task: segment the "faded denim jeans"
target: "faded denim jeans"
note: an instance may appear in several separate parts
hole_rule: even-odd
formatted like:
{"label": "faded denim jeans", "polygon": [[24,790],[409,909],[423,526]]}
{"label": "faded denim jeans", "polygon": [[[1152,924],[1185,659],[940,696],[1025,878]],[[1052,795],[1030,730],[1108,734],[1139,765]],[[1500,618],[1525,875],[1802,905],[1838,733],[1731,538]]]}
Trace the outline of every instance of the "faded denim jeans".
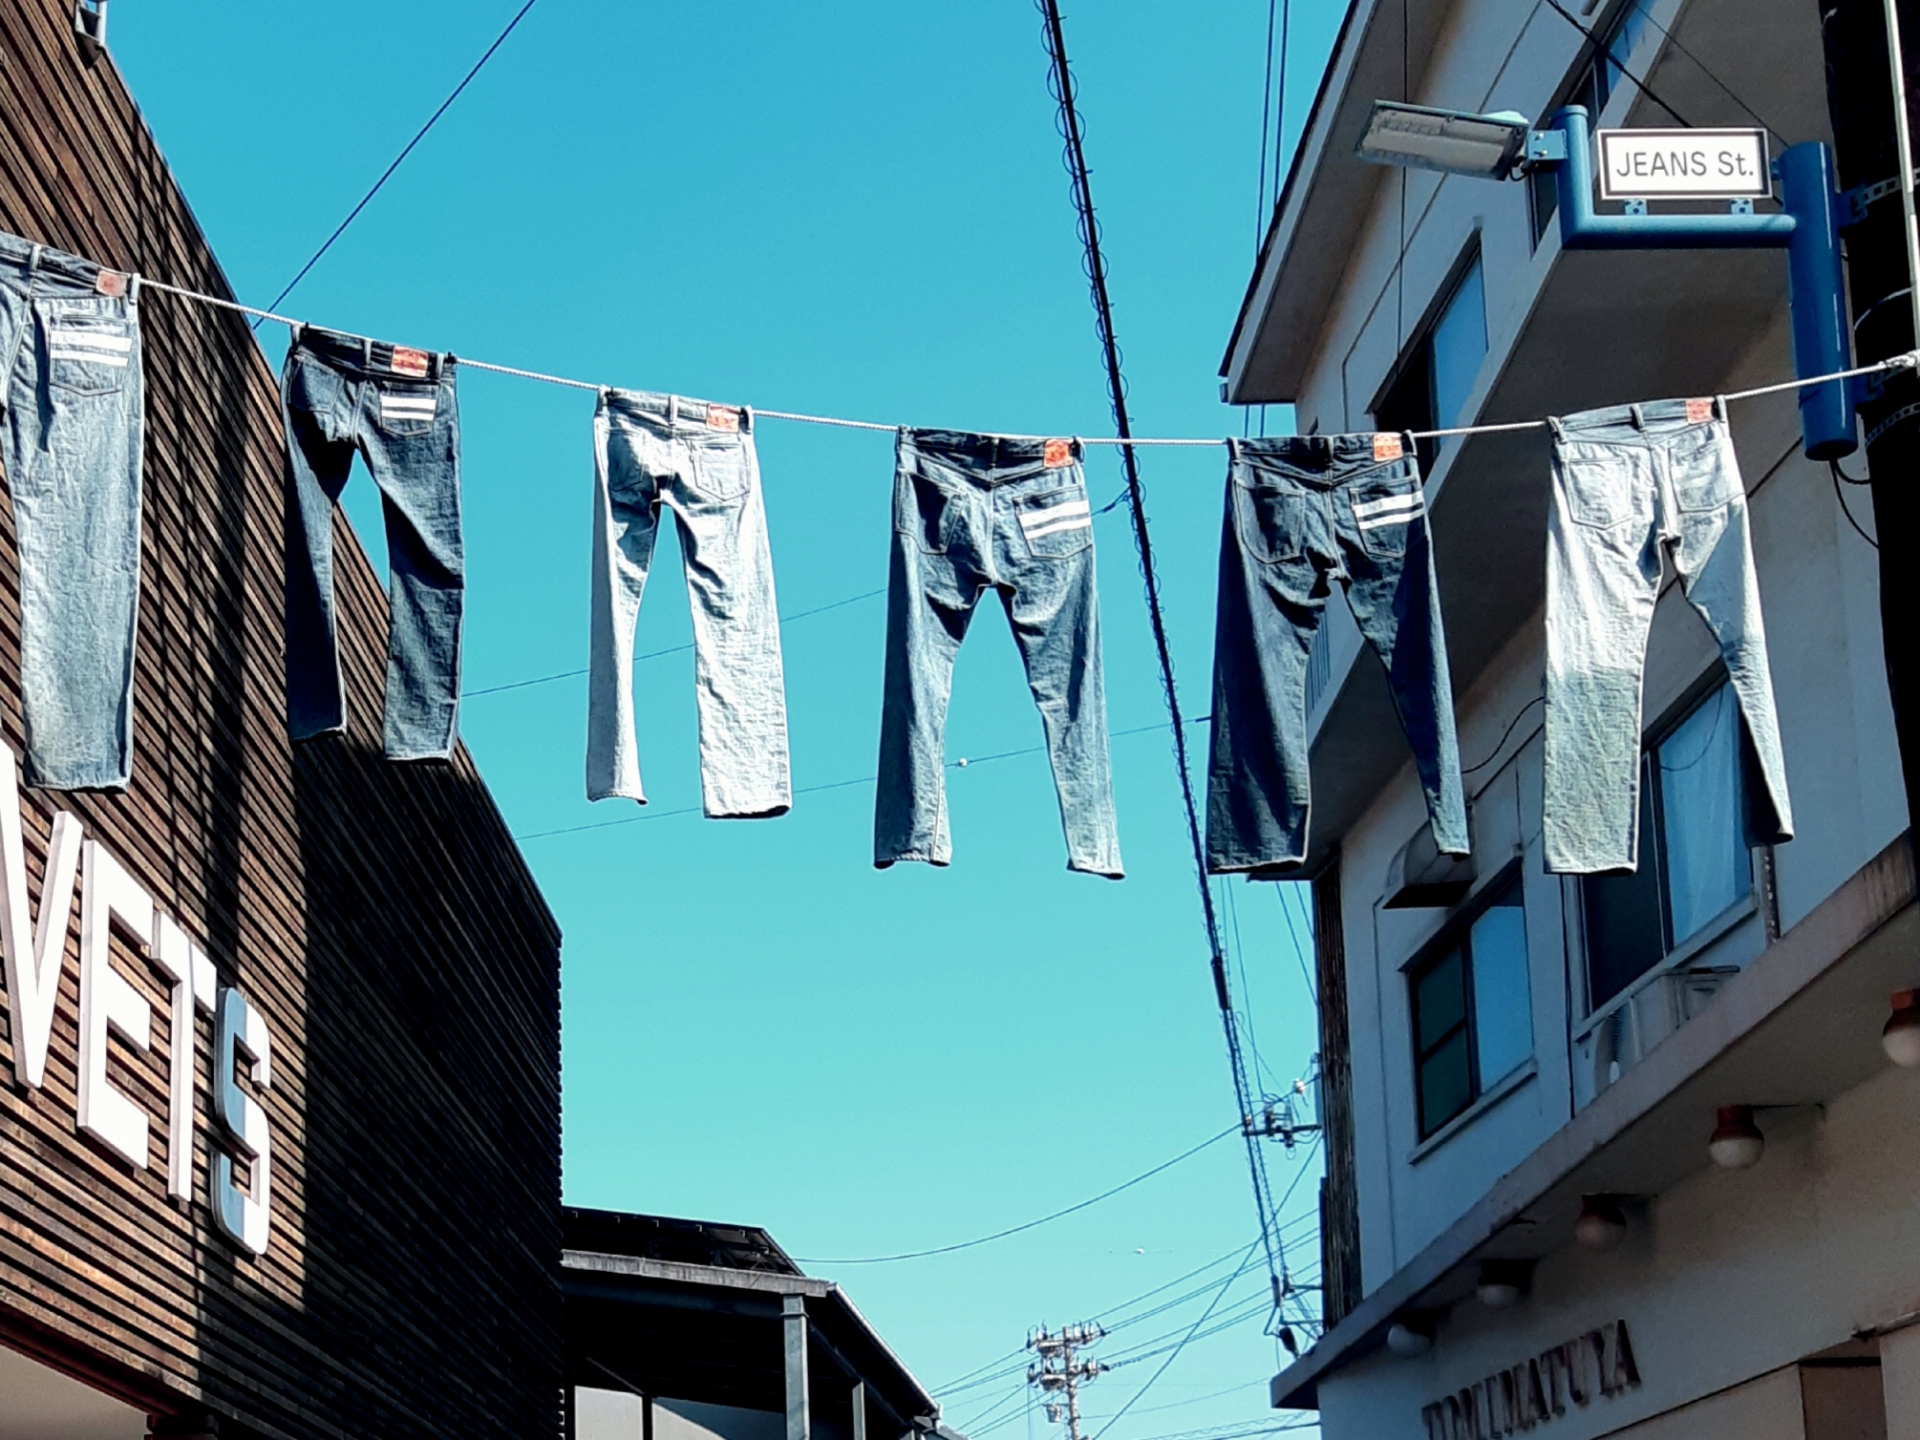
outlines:
{"label": "faded denim jeans", "polygon": [[782,656],[772,563],[750,411],[667,395],[603,389],[596,415],[587,784],[589,800],[621,796],[645,804],[636,741],[632,693],[634,636],[664,506],[676,517],[691,608],[704,812],[711,818],[767,818],[788,812],[792,799]]}
{"label": "faded denim jeans", "polygon": [[20,669],[28,780],[54,789],[123,788],[130,779],[133,744],[133,678],[139,584],[143,394],[137,278],[102,270],[92,262],[0,234],[0,354],[6,364],[4,458],[13,503],[20,570]]}
{"label": "faded denim jeans", "polygon": [[465,584],[461,510],[459,425],[454,358],[323,330],[302,328],[287,354],[281,386],[295,524],[289,527],[286,583],[288,728],[294,741],[344,730],[344,696],[337,649],[333,575],[333,515],[358,449],[382,495],[389,560],[389,635],[384,708],[384,754],[391,760],[450,759],[456,739]]}
{"label": "faded denim jeans", "polygon": [[902,429],[898,436],[883,709],[875,825],[875,865],[883,868],[903,859],[947,865],[952,853],[944,785],[944,731],[955,659],[981,595],[995,590],[1009,619],[1043,723],[1072,870],[1122,878],[1112,794],[1091,515],[1076,441],[999,439],[951,431]]}
{"label": "faded denim jeans", "polygon": [[1360,630],[1386,665],[1390,690],[1411,748],[1439,850],[1464,856],[1469,846],[1448,662],[1422,487],[1412,447],[1393,434],[1231,440],[1218,591],[1207,807],[1207,861],[1212,874],[1297,866],[1307,853],[1310,789],[1305,686],[1310,649],[1334,581],[1342,585]]}
{"label": "faded denim jeans", "polygon": [[1753,845],[1790,841],[1793,832],[1743,485],[1720,401],[1671,400],[1590,411],[1549,422],[1554,436],[1547,560],[1544,823],[1547,869],[1557,873],[1592,873],[1636,868],[1644,659],[1666,553],[1670,553],[1686,597],[1716,636],[1744,719],[1760,783],[1749,796],[1748,839]]}

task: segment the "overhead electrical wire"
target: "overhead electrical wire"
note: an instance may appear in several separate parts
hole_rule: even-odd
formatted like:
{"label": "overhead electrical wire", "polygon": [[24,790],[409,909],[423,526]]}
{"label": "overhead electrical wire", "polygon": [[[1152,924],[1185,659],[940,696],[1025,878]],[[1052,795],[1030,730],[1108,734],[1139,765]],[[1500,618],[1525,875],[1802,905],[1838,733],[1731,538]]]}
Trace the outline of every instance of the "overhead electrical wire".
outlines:
{"label": "overhead electrical wire", "polygon": [[794,1257],[797,1263],[827,1265],[857,1265],[886,1263],[932,1257],[969,1249],[1034,1229],[1090,1207],[1125,1191],[1199,1154],[1235,1132],[1240,1127],[1234,1125],[1176,1156],[1099,1194],[1038,1218],[966,1241],[921,1250],[871,1257]]}
{"label": "overhead electrical wire", "polygon": [[[1248,1121],[1254,1107],[1238,1036],[1219,922],[1208,878],[1183,719],[1153,553],[1136,448],[1128,444],[1121,452],[1140,571],[1158,664],[1210,956],[1211,971],[1226,1038],[1236,1102],[1236,1120],[1243,1136],[1269,1278],[1278,1284],[1271,1232],[1273,1216],[1262,1151]],[[1058,0],[1035,0],[1043,18],[1043,32],[1049,60],[1049,83],[1057,105],[1057,120],[1089,285],[1116,434],[1123,441],[1132,437],[1122,365],[1083,136]]]}
{"label": "overhead electrical wire", "polygon": [[[466,74],[332,233],[266,308],[270,310],[283,302],[358,217],[400,166],[475,78],[538,1],[526,1]],[[256,319],[253,328],[257,329],[261,321]]]}
{"label": "overhead electrical wire", "polygon": [[[609,820],[597,821],[512,836],[518,842],[617,827],[653,820],[703,813],[703,806],[693,805],[665,810],[649,810]],[[964,756],[946,763],[947,770],[966,769],[997,761],[1044,753],[1048,747],[1043,744],[974,757]],[[869,775],[795,788],[794,795],[823,792],[877,782],[878,776]],[[1162,727],[1157,723],[1111,732],[1110,738],[1117,739],[1158,731]],[[1203,716],[1190,719],[1189,724],[1203,723],[1211,717]]]}
{"label": "overhead electrical wire", "polygon": [[[1192,1343],[1230,1289],[1251,1262],[1256,1252],[1255,1247],[1249,1247],[1245,1260],[1221,1288],[1207,1308],[1189,1329],[1185,1337],[1171,1349],[1162,1363],[1109,1420],[1094,1433],[1092,1440],[1100,1440],[1139,1400],[1145,1396],[1178,1358],[1188,1344]],[[1051,6],[1056,0],[1046,0]]]}

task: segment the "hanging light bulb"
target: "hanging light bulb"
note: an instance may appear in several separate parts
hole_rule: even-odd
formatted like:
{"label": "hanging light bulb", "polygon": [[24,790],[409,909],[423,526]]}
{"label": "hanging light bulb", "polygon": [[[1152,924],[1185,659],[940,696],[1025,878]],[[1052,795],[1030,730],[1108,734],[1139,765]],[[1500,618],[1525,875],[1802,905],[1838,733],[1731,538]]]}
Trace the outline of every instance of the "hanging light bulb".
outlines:
{"label": "hanging light bulb", "polygon": [[1506,1309],[1517,1305],[1524,1294],[1526,1275],[1526,1265],[1517,1262],[1498,1260],[1486,1260],[1481,1263],[1479,1279],[1476,1286],[1476,1295],[1483,1304],[1493,1309]]}
{"label": "hanging light bulb", "polygon": [[1432,1348],[1433,1334],[1427,1323],[1410,1318],[1396,1321],[1389,1328],[1386,1338],[1387,1347],[1394,1354],[1403,1358],[1415,1358],[1425,1354]]}
{"label": "hanging light bulb", "polygon": [[1625,1237],[1627,1230],[1626,1220],[1616,1200],[1611,1195],[1596,1194],[1582,1196],[1581,1209],[1574,1228],[1576,1240],[1585,1248],[1602,1253],[1615,1249]]}
{"label": "hanging light bulb", "polygon": [[1719,1106],[1717,1113],[1717,1125],[1710,1138],[1709,1152],[1714,1163],[1724,1168],[1737,1170],[1751,1167],[1761,1158],[1765,1144],[1764,1137],[1754,1123],[1752,1107],[1744,1105]]}
{"label": "hanging light bulb", "polygon": [[1882,1030],[1882,1044],[1889,1058],[1904,1069],[1920,1066],[1920,991],[1904,990],[1893,993],[1890,998],[1892,1013]]}

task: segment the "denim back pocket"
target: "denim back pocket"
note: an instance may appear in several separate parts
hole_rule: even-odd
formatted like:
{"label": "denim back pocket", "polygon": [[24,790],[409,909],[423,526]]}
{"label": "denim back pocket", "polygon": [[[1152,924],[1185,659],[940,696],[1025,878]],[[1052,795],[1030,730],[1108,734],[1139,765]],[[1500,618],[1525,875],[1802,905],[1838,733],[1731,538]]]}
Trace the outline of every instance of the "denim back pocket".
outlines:
{"label": "denim back pocket", "polygon": [[134,330],[120,301],[52,300],[35,302],[47,358],[49,386],[79,396],[102,396],[122,390],[133,362]]}
{"label": "denim back pocket", "polygon": [[1424,494],[1417,475],[1408,464],[1401,463],[1352,487],[1346,495],[1354,524],[1364,549],[1376,558],[1404,555],[1412,525],[1425,514]]}
{"label": "denim back pocket", "polygon": [[435,385],[400,385],[384,382],[375,385],[376,398],[374,407],[380,429],[387,434],[401,436],[424,434],[431,430],[437,417],[440,403],[439,387]]}
{"label": "denim back pocket", "polygon": [[1243,552],[1261,564],[1275,564],[1305,554],[1306,498],[1291,482],[1266,480],[1249,484],[1235,476],[1229,485],[1234,528]]}
{"label": "denim back pocket", "polygon": [[1667,447],[1665,458],[1676,501],[1680,510],[1688,512],[1721,510],[1743,491],[1729,436],[1723,425],[1716,423],[1682,436]]}
{"label": "denim back pocket", "polygon": [[1643,444],[1612,444],[1572,441],[1555,445],[1553,470],[1557,488],[1567,516],[1575,524],[1594,529],[1611,529],[1629,520],[1635,512],[1637,495],[1652,493],[1651,451]]}
{"label": "denim back pocket", "polygon": [[1020,497],[1014,503],[1015,515],[1029,553],[1036,558],[1061,558],[1082,552],[1093,543],[1090,505],[1084,483],[1075,479],[1068,484]]}
{"label": "denim back pocket", "polygon": [[687,444],[691,456],[689,484],[704,497],[716,500],[734,500],[744,495],[750,486],[752,472],[744,441],[738,436],[716,436],[691,438]]}
{"label": "denim back pocket", "polygon": [[894,505],[894,520],[896,533],[913,536],[922,551],[929,554],[946,554],[949,547],[951,530],[956,525],[964,523],[959,498],[948,491],[933,474],[926,473],[920,466],[904,466],[897,472]]}

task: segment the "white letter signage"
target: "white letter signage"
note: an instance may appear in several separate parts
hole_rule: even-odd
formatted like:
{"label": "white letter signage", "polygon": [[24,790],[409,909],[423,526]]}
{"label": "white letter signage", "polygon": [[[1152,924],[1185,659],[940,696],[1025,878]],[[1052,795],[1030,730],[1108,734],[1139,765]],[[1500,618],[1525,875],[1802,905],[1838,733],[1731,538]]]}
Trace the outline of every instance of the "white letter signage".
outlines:
{"label": "white letter signage", "polygon": [[265,1254],[270,1234],[271,1140],[266,1111],[238,1085],[236,1060],[246,1058],[252,1083],[262,1091],[271,1087],[271,1039],[265,1020],[235,988],[221,992],[214,1059],[216,1110],[235,1147],[252,1163],[249,1190],[236,1187],[233,1159],[222,1150],[214,1154],[212,1172],[215,1214],[223,1231],[255,1254]]}
{"label": "white letter signage", "polygon": [[83,835],[80,821],[63,810],[55,815],[36,926],[33,922],[27,887],[17,761],[10,747],[0,743],[0,949],[8,994],[14,1070],[17,1080],[35,1089],[43,1083]]}
{"label": "white letter signage", "polygon": [[152,1007],[110,962],[110,929],[116,919],[146,950],[152,943],[154,911],[151,899],[99,843],[88,839],[84,846],[82,910],[78,1114],[80,1128],[137,1167],[145,1168],[148,1158],[148,1114],[109,1082],[107,1072],[109,1025],[140,1051],[151,1048]]}
{"label": "white letter signage", "polygon": [[1772,194],[1767,133],[1760,129],[1628,129],[1597,132],[1601,200],[1654,199],[1761,199]]}

